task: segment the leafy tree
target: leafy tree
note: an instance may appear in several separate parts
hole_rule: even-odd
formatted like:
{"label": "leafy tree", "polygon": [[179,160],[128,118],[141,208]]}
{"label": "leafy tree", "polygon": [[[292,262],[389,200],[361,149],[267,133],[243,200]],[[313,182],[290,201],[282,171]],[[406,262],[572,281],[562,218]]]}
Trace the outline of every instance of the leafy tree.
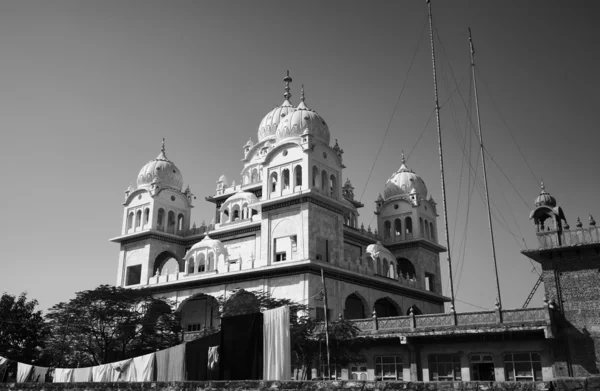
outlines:
{"label": "leafy tree", "polygon": [[37,362],[39,360],[48,330],[40,310],[34,310],[38,304],[37,300],[27,300],[26,293],[21,293],[18,297],[5,293],[0,298],[0,355],[10,359],[27,363]]}
{"label": "leafy tree", "polygon": [[179,315],[172,310],[172,303],[167,300],[153,297],[149,291],[101,285],[94,290],[89,290],[76,293],[76,297],[67,303],[63,302],[52,307],[46,316],[51,327],[52,332],[48,342],[47,354],[54,365],[67,366],[78,366],[96,365],[137,356],[172,346],[181,342],[181,329],[179,323]]}

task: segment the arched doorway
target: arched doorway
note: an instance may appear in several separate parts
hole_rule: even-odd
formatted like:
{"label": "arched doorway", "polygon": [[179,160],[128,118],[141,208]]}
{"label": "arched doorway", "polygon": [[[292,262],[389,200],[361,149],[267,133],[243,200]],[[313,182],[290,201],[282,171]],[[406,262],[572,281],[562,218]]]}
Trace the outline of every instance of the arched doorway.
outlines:
{"label": "arched doorway", "polygon": [[347,297],[345,301],[344,312],[344,317],[347,319],[365,319],[365,307],[362,299],[356,294],[352,294]]}
{"label": "arched doorway", "polygon": [[178,272],[184,272],[184,261],[180,259],[172,253],[167,251],[164,251],[158,255],[155,259],[153,267],[153,275],[167,275]]}
{"label": "arched doorway", "polygon": [[190,340],[200,336],[205,335],[217,330],[220,325],[220,321],[219,306],[217,300],[211,296],[203,294],[197,294],[185,300],[181,305],[178,310],[181,316],[181,323],[182,329],[187,337],[184,339]]}
{"label": "arched doorway", "polygon": [[242,289],[240,289],[228,298],[223,307],[223,317],[245,314],[251,313],[260,312],[260,305],[258,300],[256,296],[252,293]]}
{"label": "arched doorway", "polygon": [[399,312],[397,306],[391,299],[387,298],[381,298],[375,302],[374,308],[376,313],[376,317],[389,317],[398,316]]}

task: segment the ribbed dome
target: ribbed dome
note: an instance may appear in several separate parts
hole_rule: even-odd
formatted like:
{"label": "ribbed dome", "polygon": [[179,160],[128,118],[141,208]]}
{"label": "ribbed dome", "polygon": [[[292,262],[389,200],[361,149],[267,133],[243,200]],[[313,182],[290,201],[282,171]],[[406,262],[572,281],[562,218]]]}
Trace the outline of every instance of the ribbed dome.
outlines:
{"label": "ribbed dome", "polygon": [[261,122],[258,129],[258,142],[259,142],[268,137],[276,135],[275,134],[278,126],[281,121],[291,113],[295,110],[291,103],[286,99],[281,106],[277,106],[264,117]]}
{"label": "ribbed dome", "polygon": [[241,200],[241,201],[245,202],[249,205],[259,202],[258,198],[253,193],[241,191],[236,193],[227,199],[222,205],[220,209],[221,211],[225,210],[233,203],[235,203]]}
{"label": "ribbed dome", "polygon": [[428,193],[425,183],[422,178],[406,167],[403,157],[403,162],[399,170],[392,175],[385,184],[384,193],[384,197],[386,200],[392,197],[402,195],[408,195],[414,192],[420,197],[425,199]]}
{"label": "ribbed dome", "polygon": [[221,241],[214,239],[210,238],[207,234],[203,239],[192,246],[188,252],[188,253],[194,250],[204,248],[210,248],[214,250],[218,254],[227,254],[227,250]]}
{"label": "ribbed dome", "polygon": [[556,206],[556,201],[554,197],[549,194],[546,190],[544,185],[542,181],[541,186],[541,193],[536,199],[534,203],[535,207],[546,206],[553,208]]}
{"label": "ribbed dome", "polygon": [[279,123],[276,134],[276,141],[278,142],[289,137],[298,137],[305,133],[307,133],[329,145],[330,139],[330,135],[328,127],[323,118],[317,113],[306,106],[304,100],[304,95],[302,92],[302,101],[293,112]]}
{"label": "ribbed dome", "polygon": [[156,158],[145,165],[140,171],[137,178],[137,187],[147,186],[156,181],[164,187],[171,188],[181,191],[183,184],[183,178],[181,173],[174,163],[167,158],[165,153],[164,138],[160,154]]}

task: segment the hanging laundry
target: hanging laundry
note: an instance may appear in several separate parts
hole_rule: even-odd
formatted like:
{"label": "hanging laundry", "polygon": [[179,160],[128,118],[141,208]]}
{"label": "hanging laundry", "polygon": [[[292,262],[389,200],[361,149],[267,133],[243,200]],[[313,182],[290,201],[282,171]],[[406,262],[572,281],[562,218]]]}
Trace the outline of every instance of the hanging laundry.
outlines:
{"label": "hanging laundry", "polygon": [[208,369],[212,371],[213,370],[217,369],[219,361],[219,346],[217,345],[218,346],[213,346],[209,347],[208,354]]}
{"label": "hanging laundry", "polygon": [[163,350],[156,352],[157,381],[185,381],[185,350],[186,344],[185,343]]}
{"label": "hanging laundry", "polygon": [[34,366],[33,369],[31,376],[29,381],[34,382],[41,383],[45,383],[46,381],[46,376],[49,370],[49,368],[45,367]]}
{"label": "hanging laundry", "polygon": [[0,383],[3,382],[4,382],[4,377],[8,367],[8,363],[9,361],[7,358],[0,356]]}
{"label": "hanging laundry", "polygon": [[126,377],[125,381],[132,382],[148,382],[153,380],[155,357],[155,353],[151,353],[146,355],[133,358]]}
{"label": "hanging laundry", "polygon": [[72,368],[56,368],[54,372],[54,377],[53,382],[56,383],[68,383],[73,382],[73,373],[74,369]]}
{"label": "hanging laundry", "polygon": [[291,380],[291,349],[290,326],[290,315],[288,306],[283,306],[275,309],[263,311],[263,380]]}
{"label": "hanging laundry", "polygon": [[20,361],[17,365],[17,379],[16,381],[20,383],[29,381],[29,379],[31,375],[33,370],[33,366],[28,364],[20,363]]}
{"label": "hanging laundry", "polygon": [[219,372],[219,376],[220,380],[258,380],[262,378],[263,352],[263,316],[261,312],[222,318],[221,327],[220,359]]}
{"label": "hanging laundry", "polygon": [[105,364],[93,367],[92,368],[92,382],[111,382],[112,376],[112,369],[110,365],[111,364]]}
{"label": "hanging laundry", "polygon": [[92,380],[92,368],[94,367],[86,367],[82,368],[77,368],[73,370],[73,382],[79,383],[82,382],[91,382]]}
{"label": "hanging laundry", "polygon": [[132,359],[124,360],[108,364],[111,368],[111,372],[110,377],[112,382],[127,381],[125,379],[129,377],[128,373],[130,369],[131,365]]}
{"label": "hanging laundry", "polygon": [[209,347],[220,343],[221,337],[220,331],[213,334],[200,338],[194,340],[186,343],[186,380],[190,381],[219,380],[218,370],[210,371],[208,367]]}

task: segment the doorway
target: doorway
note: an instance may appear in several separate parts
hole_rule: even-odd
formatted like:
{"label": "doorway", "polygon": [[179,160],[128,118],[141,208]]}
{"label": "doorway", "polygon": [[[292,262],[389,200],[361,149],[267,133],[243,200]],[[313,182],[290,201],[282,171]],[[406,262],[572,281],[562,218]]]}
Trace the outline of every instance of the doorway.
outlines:
{"label": "doorway", "polygon": [[472,381],[495,381],[494,365],[493,360],[493,356],[490,354],[473,354],[470,356],[471,378]]}

